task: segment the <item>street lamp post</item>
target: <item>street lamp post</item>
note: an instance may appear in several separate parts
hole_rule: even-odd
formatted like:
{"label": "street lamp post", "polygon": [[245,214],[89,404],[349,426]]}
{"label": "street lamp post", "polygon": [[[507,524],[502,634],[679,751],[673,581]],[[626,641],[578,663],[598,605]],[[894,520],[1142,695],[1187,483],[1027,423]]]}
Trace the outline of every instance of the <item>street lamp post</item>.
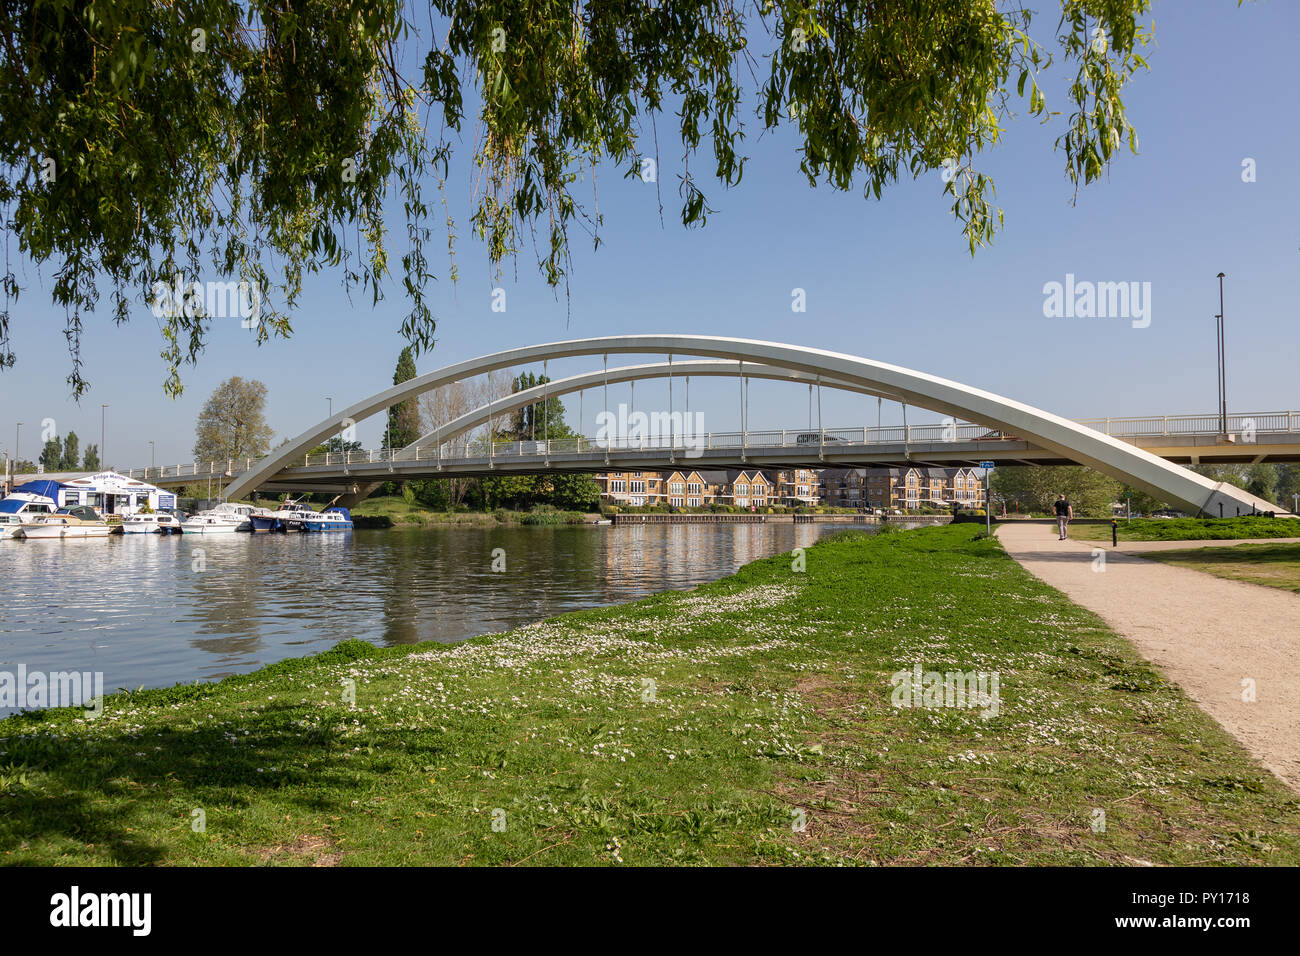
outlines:
{"label": "street lamp post", "polygon": [[1225,371],[1226,359],[1225,353],[1223,281],[1226,273],[1220,272],[1217,276],[1220,288],[1220,312],[1216,315],[1217,330],[1218,376],[1220,435],[1226,437],[1228,433],[1226,407],[1226,375]]}
{"label": "street lamp post", "polygon": [[151,469],[155,466],[155,442],[151,440],[148,443],[151,449]]}
{"label": "street lamp post", "polygon": [[[329,404],[329,417],[332,417],[332,397],[327,397],[327,401]],[[327,451],[325,457],[326,462],[328,463],[328,458],[329,452],[327,443]]]}

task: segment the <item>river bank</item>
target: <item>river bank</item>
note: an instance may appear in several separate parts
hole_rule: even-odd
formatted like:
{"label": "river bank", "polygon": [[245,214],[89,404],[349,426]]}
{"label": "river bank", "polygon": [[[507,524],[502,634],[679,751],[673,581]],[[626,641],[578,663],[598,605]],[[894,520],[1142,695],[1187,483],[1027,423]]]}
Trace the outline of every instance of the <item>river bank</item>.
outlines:
{"label": "river bank", "polygon": [[[1103,623],[1024,571],[974,524],[905,531],[837,535],[799,551],[753,562],[721,581],[613,607],[577,612],[457,645],[378,648],[358,641],[217,683],[113,695],[98,720],[67,710],[0,720],[0,859],[9,864],[637,864],[712,863],[1296,864],[1300,859],[1296,799]],[[897,706],[901,680],[915,669],[998,674],[994,707]]]}

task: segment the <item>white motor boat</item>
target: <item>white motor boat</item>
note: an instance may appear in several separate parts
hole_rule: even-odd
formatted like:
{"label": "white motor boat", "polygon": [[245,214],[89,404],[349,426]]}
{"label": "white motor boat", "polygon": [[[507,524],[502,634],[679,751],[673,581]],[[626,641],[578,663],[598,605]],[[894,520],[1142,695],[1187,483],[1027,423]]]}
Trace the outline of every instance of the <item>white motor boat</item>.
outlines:
{"label": "white motor boat", "polygon": [[178,534],[182,532],[182,522],[173,515],[167,512],[154,512],[146,513],[138,512],[124,517],[121,525],[123,533],[128,534],[150,533],[171,534]]}
{"label": "white motor boat", "polygon": [[80,505],[60,509],[53,514],[40,516],[31,523],[23,526],[23,537],[30,540],[99,537],[107,537],[112,529],[90,506]]}
{"label": "white motor boat", "polygon": [[263,510],[250,505],[222,502],[213,509],[192,515],[183,521],[181,526],[184,534],[198,533],[211,534],[251,530],[250,516],[255,512]]}
{"label": "white motor boat", "polygon": [[57,506],[54,500],[44,495],[20,492],[16,491],[0,501],[0,539],[23,537],[23,527],[35,521],[38,517],[55,513]]}

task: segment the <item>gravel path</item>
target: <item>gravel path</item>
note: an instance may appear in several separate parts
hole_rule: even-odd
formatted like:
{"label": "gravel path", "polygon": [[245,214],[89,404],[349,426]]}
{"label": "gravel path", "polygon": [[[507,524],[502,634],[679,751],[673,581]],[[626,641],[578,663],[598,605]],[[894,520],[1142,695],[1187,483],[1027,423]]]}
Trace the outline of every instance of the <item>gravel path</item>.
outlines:
{"label": "gravel path", "polygon": [[[1193,570],[1147,561],[1129,552],[1238,544],[1242,541],[1122,542],[1116,550],[1107,542],[1058,541],[1055,526],[1003,524],[996,531],[1006,551],[1034,575],[1103,618],[1243,744],[1259,761],[1297,792],[1300,787],[1300,595],[1247,583],[1225,580]],[[1243,702],[1243,681],[1254,680],[1255,701]],[[1104,551],[1104,572],[1098,571],[1095,551]]]}

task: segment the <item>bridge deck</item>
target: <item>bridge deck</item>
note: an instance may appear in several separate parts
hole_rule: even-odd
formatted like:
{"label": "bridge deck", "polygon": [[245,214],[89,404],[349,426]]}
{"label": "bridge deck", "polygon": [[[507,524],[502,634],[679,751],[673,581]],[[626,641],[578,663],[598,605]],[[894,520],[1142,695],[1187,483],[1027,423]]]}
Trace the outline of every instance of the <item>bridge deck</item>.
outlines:
{"label": "bridge deck", "polygon": [[[975,465],[981,461],[1048,466],[1075,464],[1068,456],[971,423],[949,423],[904,426],[707,433],[692,439],[614,440],[610,447],[590,438],[488,444],[484,439],[454,441],[404,452],[384,449],[303,456],[302,464],[285,468],[261,486],[263,491],[344,490],[375,481],[553,471],[594,473],[610,470],[650,470],[738,468],[938,466]],[[1300,411],[1229,416],[1232,441],[1220,437],[1217,417],[1204,415],[1101,419],[1079,422],[1178,464],[1235,464],[1300,461]],[[228,482],[256,466],[256,459],[237,461],[197,462],[126,470],[128,476],[168,487],[212,479]]]}

